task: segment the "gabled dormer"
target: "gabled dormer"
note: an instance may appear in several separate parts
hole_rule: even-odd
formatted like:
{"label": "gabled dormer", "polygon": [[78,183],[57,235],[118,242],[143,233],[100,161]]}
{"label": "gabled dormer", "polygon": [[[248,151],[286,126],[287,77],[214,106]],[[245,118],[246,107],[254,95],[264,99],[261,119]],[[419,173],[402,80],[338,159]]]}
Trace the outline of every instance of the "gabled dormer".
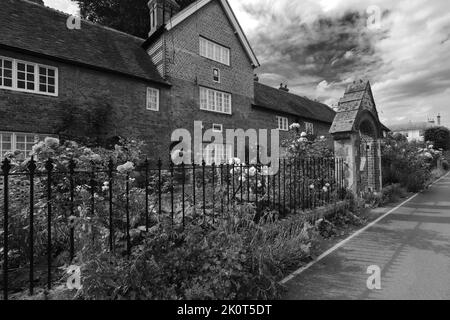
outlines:
{"label": "gabled dormer", "polygon": [[[220,41],[220,36],[210,36],[213,29],[216,34],[222,33],[231,34],[238,43],[239,49],[246,58],[250,68],[259,68],[259,62],[248,41],[227,0],[150,0],[148,4],[150,16],[150,25],[149,36],[143,45],[162,77],[166,78],[171,76],[170,68],[173,68],[175,52],[179,50],[203,56],[230,66],[230,43]],[[179,29],[186,37],[181,42],[189,41],[194,46],[189,48],[184,44],[174,41]],[[220,7],[220,17],[209,17],[206,8],[211,6]],[[191,30],[186,30],[188,24],[195,25],[197,37],[193,39]],[[226,18],[226,25],[223,22],[222,16]]]}

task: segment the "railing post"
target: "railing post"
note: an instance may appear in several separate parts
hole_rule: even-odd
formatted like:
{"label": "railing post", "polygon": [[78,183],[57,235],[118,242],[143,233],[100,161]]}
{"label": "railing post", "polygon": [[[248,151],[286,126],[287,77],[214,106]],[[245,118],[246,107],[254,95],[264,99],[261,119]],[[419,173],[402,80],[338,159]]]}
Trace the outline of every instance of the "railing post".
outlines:
{"label": "railing post", "polygon": [[114,175],[113,177],[114,171],[114,163],[112,159],[110,159],[108,164],[108,168],[109,188],[108,187],[109,195],[109,243],[110,253],[114,252],[114,236],[113,215],[113,191]]}
{"label": "railing post", "polygon": [[34,294],[34,179],[35,171],[37,167],[33,155],[27,167],[29,172],[30,182],[29,216],[29,221],[30,225],[29,234],[29,292],[30,296]]}
{"label": "railing post", "polygon": [[183,232],[185,228],[185,191],[186,177],[185,164],[183,161],[181,165],[182,171],[182,222]]}
{"label": "railing post", "polygon": [[146,208],[145,211],[146,231],[147,233],[149,230],[149,161],[147,158],[144,163],[145,169],[145,204]]}
{"label": "railing post", "polygon": [[131,248],[130,229],[130,217],[129,204],[130,184],[129,186],[130,180],[130,176],[128,172],[126,175],[126,236],[127,248],[127,252],[128,258],[131,254]]}
{"label": "railing post", "polygon": [[250,185],[251,181],[250,172],[250,163],[248,163],[247,166],[247,199],[249,204],[251,200],[250,197]]}
{"label": "railing post", "polygon": [[171,160],[170,165],[170,175],[171,179],[170,184],[171,202],[171,226],[173,231],[174,225],[174,164]]}
{"label": "railing post", "polygon": [[285,214],[286,212],[286,158],[284,158],[283,161],[283,210]]}
{"label": "railing post", "polygon": [[212,170],[212,223],[214,226],[215,222],[215,190],[216,192],[215,183],[215,172],[216,166],[214,162],[213,161],[211,172]]}
{"label": "railing post", "polygon": [[47,172],[47,286],[50,291],[51,287],[52,279],[51,273],[52,263],[52,258],[51,256],[52,252],[52,234],[51,230],[52,224],[52,205],[51,200],[52,202],[52,172],[54,168],[53,161],[50,159],[48,159],[45,165],[45,168]]}
{"label": "railing post", "polygon": [[203,201],[203,217],[205,223],[206,221],[206,189],[205,184],[206,167],[206,163],[204,159],[202,162],[202,183]]}
{"label": "railing post", "polygon": [[[95,183],[96,185],[95,176],[95,165],[93,161],[91,163],[90,184],[89,182],[90,188],[90,194],[91,198],[90,199],[91,213],[92,221],[95,221],[94,216],[95,218]],[[92,236],[92,244],[96,243],[95,242],[96,236],[96,228],[95,224],[92,224],[91,228]]]}
{"label": "railing post", "polygon": [[259,185],[258,180],[258,164],[255,164],[255,169],[256,167],[255,174],[255,208],[258,209],[258,200],[259,202],[258,193],[258,189]]}
{"label": "railing post", "polygon": [[280,158],[279,160],[279,164],[278,181],[278,206],[280,217],[281,215],[281,182],[281,171],[282,163]]}
{"label": "railing post", "polygon": [[221,216],[219,217],[223,218],[224,212],[224,192],[225,194],[224,187],[224,179],[223,174],[224,166],[222,162],[220,165],[220,176],[221,194]]}
{"label": "railing post", "polygon": [[241,203],[245,202],[244,201],[244,190],[243,192],[244,184],[244,174],[243,169],[244,171],[243,165],[241,162],[240,167],[240,175],[241,173],[240,180],[240,187]]}
{"label": "railing post", "polygon": [[162,214],[162,185],[161,187],[162,182],[162,178],[161,174],[162,168],[162,162],[159,158],[158,163],[158,194],[159,212],[160,217]]}
{"label": "railing post", "polygon": [[9,221],[8,216],[9,212],[9,187],[8,182],[9,184],[8,176],[10,172],[11,168],[11,163],[9,159],[5,158],[2,163],[2,167],[1,168],[3,173],[4,181],[4,249],[3,253],[4,257],[3,266],[3,299],[8,301],[8,262],[9,244],[8,240],[9,232]]}
{"label": "railing post", "polygon": [[75,215],[74,210],[74,188],[75,190],[74,181],[74,177],[76,165],[75,161],[72,158],[69,162],[69,169],[70,191],[70,207],[71,217],[69,221],[70,235],[70,261],[72,262],[74,258],[74,235],[75,221],[73,220]]}
{"label": "railing post", "polygon": [[195,216],[196,210],[196,165],[194,161],[192,164],[193,184],[192,182],[193,200],[193,212]]}

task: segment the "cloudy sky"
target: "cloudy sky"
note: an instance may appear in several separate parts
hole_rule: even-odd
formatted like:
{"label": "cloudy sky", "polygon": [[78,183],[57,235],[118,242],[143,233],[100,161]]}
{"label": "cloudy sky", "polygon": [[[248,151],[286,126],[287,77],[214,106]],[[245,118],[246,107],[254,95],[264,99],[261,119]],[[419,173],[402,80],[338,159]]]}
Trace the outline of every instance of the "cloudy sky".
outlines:
{"label": "cloudy sky", "polygon": [[[380,116],[387,125],[409,121],[424,121],[441,113],[444,125],[450,125],[450,1],[446,0],[279,0],[229,0],[262,65],[258,72],[261,82],[278,87],[281,82],[287,83],[292,92],[333,105],[337,103],[348,83],[356,79],[363,78],[371,81]],[[76,7],[70,0],[43,0],[47,5],[70,13],[76,12]],[[378,11],[381,20],[376,19]]]}

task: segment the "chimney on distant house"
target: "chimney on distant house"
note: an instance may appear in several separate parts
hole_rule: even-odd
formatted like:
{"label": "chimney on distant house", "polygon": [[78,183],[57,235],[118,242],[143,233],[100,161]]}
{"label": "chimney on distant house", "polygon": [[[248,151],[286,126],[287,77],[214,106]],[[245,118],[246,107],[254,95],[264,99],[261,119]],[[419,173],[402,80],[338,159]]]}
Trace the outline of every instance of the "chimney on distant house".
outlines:
{"label": "chimney on distant house", "polygon": [[441,117],[440,112],[437,117],[437,125],[440,126],[441,126]]}
{"label": "chimney on distant house", "polygon": [[283,85],[283,83],[281,83],[280,86],[279,90],[286,91],[284,92],[289,92],[289,89],[287,85]]}
{"label": "chimney on distant house", "polygon": [[180,11],[180,7],[175,0],[149,0],[148,5],[150,16],[150,24],[149,37],[155,32],[162,26],[166,24],[172,17]]}

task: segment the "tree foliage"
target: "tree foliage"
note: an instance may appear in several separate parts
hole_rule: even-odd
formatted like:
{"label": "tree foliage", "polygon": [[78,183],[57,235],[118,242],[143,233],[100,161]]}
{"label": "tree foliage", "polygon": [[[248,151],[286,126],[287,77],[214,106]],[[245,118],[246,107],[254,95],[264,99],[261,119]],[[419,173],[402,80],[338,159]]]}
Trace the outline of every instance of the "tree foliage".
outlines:
{"label": "tree foliage", "polygon": [[425,139],[426,141],[430,141],[434,143],[435,148],[446,150],[450,150],[450,131],[448,128],[444,127],[432,127],[434,128],[430,128],[425,131]]}
{"label": "tree foliage", "polygon": [[[85,19],[141,38],[147,38],[149,30],[150,24],[149,10],[147,4],[149,0],[71,0],[79,4],[81,16]],[[176,0],[182,9],[183,8],[191,3],[193,0]]]}

